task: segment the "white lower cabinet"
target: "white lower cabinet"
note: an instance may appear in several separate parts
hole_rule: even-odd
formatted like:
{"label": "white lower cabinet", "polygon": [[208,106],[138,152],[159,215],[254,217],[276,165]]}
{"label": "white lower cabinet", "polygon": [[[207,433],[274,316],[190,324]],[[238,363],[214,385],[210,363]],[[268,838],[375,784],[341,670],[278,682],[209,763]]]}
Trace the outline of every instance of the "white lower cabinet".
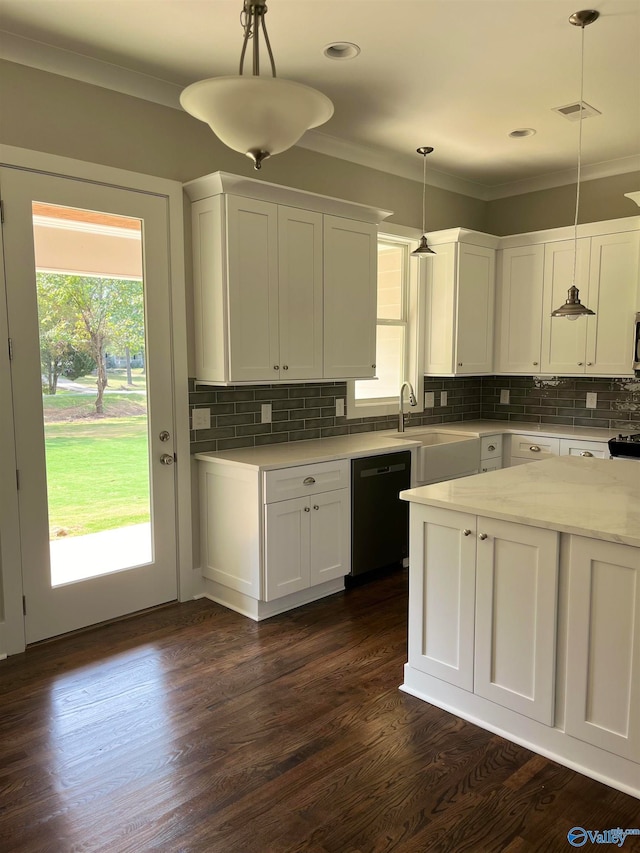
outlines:
{"label": "white lower cabinet", "polygon": [[503,450],[502,435],[498,434],[497,435],[483,436],[480,441],[480,452],[481,456],[480,467],[480,472],[485,473],[494,470],[500,470],[503,466],[502,458]]}
{"label": "white lower cabinet", "polygon": [[554,697],[559,536],[556,532],[500,520],[478,518],[476,565],[474,693],[547,725],[554,723]]}
{"label": "white lower cabinet", "polygon": [[350,571],[350,461],[345,459],[261,471],[258,467],[239,465],[203,454],[198,460],[200,488],[200,557],[203,576],[207,581],[207,593],[213,600],[257,620],[291,609],[344,588],[344,578]]}
{"label": "white lower cabinet", "polygon": [[349,489],[341,489],[265,505],[265,600],[269,601],[345,575],[349,572]]}
{"label": "white lower cabinet", "polygon": [[575,536],[571,538],[569,558],[565,729],[568,734],[620,756],[640,762],[640,549],[624,545]]}
{"label": "white lower cabinet", "polygon": [[552,531],[435,508],[411,504],[410,534],[409,666],[549,725],[553,723],[558,562],[558,534]]}

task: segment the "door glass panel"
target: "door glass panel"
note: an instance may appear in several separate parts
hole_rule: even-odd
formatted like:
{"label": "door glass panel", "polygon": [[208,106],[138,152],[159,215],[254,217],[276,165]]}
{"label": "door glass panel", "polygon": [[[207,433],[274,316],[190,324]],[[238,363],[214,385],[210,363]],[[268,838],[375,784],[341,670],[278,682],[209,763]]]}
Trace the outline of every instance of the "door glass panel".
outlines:
{"label": "door glass panel", "polygon": [[36,267],[52,587],[152,562],[149,438],[148,424],[142,229],[140,219],[34,202],[32,206]]}

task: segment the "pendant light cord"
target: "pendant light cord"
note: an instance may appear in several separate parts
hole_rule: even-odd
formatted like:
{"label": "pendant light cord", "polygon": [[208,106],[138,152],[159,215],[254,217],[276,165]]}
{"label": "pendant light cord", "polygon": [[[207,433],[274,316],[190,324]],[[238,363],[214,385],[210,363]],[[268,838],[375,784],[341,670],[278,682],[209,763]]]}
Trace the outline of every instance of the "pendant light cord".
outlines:
{"label": "pendant light cord", "polygon": [[580,194],[581,170],[582,148],[583,103],[584,77],[584,45],[585,27],[583,23],[581,27],[581,56],[580,79],[580,104],[579,127],[578,149],[577,172],[576,202],[574,222],[574,250],[573,271],[572,284],[576,285],[576,280],[578,245],[578,221]]}
{"label": "pendant light cord", "polygon": [[426,234],[426,152],[423,156],[423,202],[422,206],[423,210],[422,225],[422,231],[423,235]]}

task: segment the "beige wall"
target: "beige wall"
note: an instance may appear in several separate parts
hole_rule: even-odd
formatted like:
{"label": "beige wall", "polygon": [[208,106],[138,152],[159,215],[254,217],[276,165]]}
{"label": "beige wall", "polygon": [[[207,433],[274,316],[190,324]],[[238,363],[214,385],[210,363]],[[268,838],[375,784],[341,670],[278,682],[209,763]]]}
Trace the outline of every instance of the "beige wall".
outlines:
{"label": "beige wall", "polygon": [[[575,214],[576,188],[574,184],[488,202],[484,228],[486,232],[501,236],[564,226],[573,225]],[[580,193],[579,222],[584,223],[639,215],[638,206],[631,200],[624,197],[625,193],[640,190],[640,171],[610,177],[581,182]]]}

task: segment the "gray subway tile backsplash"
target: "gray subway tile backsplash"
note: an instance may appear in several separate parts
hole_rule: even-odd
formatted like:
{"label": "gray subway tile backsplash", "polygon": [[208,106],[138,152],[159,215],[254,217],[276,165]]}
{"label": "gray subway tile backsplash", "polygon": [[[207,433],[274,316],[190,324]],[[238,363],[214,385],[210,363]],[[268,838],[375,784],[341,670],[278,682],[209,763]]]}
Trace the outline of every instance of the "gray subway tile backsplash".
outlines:
{"label": "gray subway tile backsplash", "polygon": [[[609,428],[625,433],[640,432],[640,379],[523,377],[482,376],[484,377],[445,378],[424,377],[424,391],[435,391],[438,404],[440,391],[448,391],[446,407],[439,406],[410,417],[409,426],[430,426],[478,419],[540,423]],[[335,399],[346,399],[346,382],[329,382],[270,386],[212,387],[196,386],[194,380],[189,380],[190,408],[206,406],[211,409],[211,429],[191,432],[191,452],[214,451],[396,428],[397,416],[350,419],[335,416]],[[265,403],[272,404],[272,424],[261,424],[261,407]],[[597,392],[596,409],[586,409],[587,392]],[[510,404],[500,404],[500,392],[503,388],[510,391]]]}

